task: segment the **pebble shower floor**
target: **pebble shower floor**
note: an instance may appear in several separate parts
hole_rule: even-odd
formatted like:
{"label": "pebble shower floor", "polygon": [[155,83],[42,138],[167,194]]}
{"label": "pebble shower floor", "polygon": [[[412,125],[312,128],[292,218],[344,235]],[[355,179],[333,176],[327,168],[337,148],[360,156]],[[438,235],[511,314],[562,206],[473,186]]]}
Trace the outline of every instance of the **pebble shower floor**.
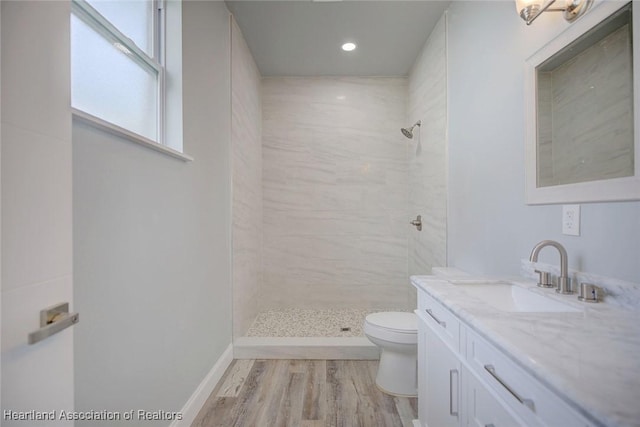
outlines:
{"label": "pebble shower floor", "polygon": [[247,336],[252,337],[355,337],[364,335],[362,327],[365,317],[371,313],[383,311],[408,311],[395,309],[311,309],[290,308],[286,309],[269,310],[259,313],[252,325],[247,332]]}

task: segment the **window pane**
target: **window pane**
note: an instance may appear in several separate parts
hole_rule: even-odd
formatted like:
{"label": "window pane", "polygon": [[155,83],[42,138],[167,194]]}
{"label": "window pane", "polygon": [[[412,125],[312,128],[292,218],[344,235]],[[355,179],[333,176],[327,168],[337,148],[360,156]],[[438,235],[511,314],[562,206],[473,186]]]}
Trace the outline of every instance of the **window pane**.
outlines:
{"label": "window pane", "polygon": [[76,16],[72,14],[71,28],[72,106],[83,111],[153,140],[157,142],[157,75],[139,65],[97,33]]}
{"label": "window pane", "polygon": [[152,1],[147,0],[124,0],[120,1],[108,0],[87,0],[87,2],[112,24],[117,27],[120,31],[135,42],[137,46],[147,53],[151,57],[153,57],[152,47],[153,17]]}

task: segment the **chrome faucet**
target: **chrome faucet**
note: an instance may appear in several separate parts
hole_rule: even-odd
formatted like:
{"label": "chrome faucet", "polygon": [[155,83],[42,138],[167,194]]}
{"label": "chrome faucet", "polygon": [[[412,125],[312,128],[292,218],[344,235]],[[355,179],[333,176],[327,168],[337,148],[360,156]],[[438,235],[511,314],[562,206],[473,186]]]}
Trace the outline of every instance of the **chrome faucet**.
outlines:
{"label": "chrome faucet", "polygon": [[560,256],[560,268],[561,272],[558,281],[556,292],[563,294],[572,294],[573,292],[570,287],[570,284],[568,276],[568,258],[566,250],[560,243],[552,240],[543,240],[534,246],[530,256],[530,262],[537,262],[539,253],[541,249],[547,246],[552,246],[559,250]]}

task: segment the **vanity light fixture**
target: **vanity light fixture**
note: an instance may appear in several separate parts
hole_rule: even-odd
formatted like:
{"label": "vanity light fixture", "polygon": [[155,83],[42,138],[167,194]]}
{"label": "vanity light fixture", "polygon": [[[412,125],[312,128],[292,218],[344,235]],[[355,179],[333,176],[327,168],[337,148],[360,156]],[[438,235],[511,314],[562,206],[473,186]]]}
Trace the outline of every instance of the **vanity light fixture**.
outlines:
{"label": "vanity light fixture", "polygon": [[[529,25],[539,16],[546,11],[559,11],[563,12],[564,17],[568,22],[572,22],[585,13],[592,4],[593,0],[516,0],[516,9],[521,18]],[[560,2],[564,1],[566,6],[550,8],[557,1]]]}

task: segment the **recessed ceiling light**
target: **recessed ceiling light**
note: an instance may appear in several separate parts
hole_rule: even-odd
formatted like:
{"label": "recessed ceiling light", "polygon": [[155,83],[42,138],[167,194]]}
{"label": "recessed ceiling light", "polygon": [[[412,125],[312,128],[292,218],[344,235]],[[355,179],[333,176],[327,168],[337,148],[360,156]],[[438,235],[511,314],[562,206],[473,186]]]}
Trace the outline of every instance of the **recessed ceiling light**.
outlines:
{"label": "recessed ceiling light", "polygon": [[356,44],[351,42],[347,42],[342,45],[342,50],[347,51],[351,51],[355,50],[357,46]]}

